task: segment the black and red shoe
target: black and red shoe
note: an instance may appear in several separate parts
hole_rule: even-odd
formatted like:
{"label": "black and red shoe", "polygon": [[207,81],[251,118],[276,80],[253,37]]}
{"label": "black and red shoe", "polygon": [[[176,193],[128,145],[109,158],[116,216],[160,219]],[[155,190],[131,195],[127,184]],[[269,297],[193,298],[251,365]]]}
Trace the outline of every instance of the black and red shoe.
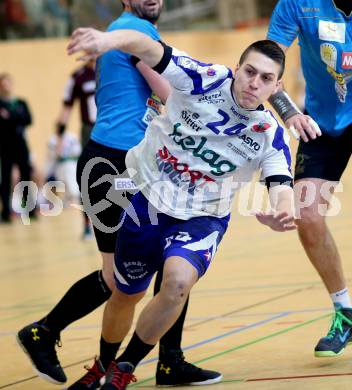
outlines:
{"label": "black and red shoe", "polygon": [[128,384],[132,382],[136,382],[137,380],[135,376],[133,375],[134,367],[131,363],[127,362],[121,362],[117,363],[113,361],[110,365],[106,374],[105,381],[104,385],[101,388],[101,390],[125,390]]}
{"label": "black and red shoe", "polygon": [[101,380],[106,374],[105,370],[99,359],[95,358],[94,365],[90,368],[86,365],[85,368],[88,372],[84,376],[67,388],[67,390],[93,390],[100,389],[101,385]]}

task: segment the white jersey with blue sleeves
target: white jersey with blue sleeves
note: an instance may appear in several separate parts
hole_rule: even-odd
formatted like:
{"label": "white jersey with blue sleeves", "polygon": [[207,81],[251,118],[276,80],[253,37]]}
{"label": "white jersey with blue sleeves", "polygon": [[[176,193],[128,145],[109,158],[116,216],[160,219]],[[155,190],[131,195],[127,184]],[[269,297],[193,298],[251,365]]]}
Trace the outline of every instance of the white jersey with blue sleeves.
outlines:
{"label": "white jersey with blue sleeves", "polygon": [[352,122],[352,17],[348,17],[334,7],[333,0],[280,0],[273,13],[269,27],[268,38],[289,47],[294,39],[298,36],[301,53],[301,62],[306,84],[306,108],[308,112],[320,126],[324,132],[333,136],[339,136]]}
{"label": "white jersey with blue sleeves", "polygon": [[154,207],[164,213],[180,219],[188,219],[193,217],[211,215],[219,217],[225,216],[230,212],[233,195],[242,185],[250,182],[254,172],[261,169],[262,179],[275,175],[291,177],[290,166],[291,160],[289,146],[283,129],[268,110],[261,106],[258,110],[245,110],[238,106],[232,93],[233,78],[232,73],[226,66],[202,63],[173,48],[171,59],[162,74],[174,87],[167,101],[165,113],[155,118],[149,126],[143,141],[127,153],[126,163],[130,174],[136,184]]}

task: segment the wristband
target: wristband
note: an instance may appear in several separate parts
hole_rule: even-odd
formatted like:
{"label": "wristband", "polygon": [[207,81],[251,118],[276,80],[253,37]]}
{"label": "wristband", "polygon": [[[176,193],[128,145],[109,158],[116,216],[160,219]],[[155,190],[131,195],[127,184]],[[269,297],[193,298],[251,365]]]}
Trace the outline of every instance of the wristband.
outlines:
{"label": "wristband", "polygon": [[288,94],[284,91],[279,91],[268,99],[270,103],[282,120],[285,123],[288,119],[297,114],[302,114],[298,107],[296,105],[290,98]]}

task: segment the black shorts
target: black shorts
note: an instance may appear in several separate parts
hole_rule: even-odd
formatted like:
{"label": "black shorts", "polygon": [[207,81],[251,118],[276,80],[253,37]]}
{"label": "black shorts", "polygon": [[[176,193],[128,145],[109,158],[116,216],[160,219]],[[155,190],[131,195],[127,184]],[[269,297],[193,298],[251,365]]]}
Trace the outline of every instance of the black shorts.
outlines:
{"label": "black shorts", "polygon": [[92,221],[96,239],[99,250],[103,252],[114,253],[115,249],[117,233],[122,212],[129,204],[129,199],[135,191],[131,191],[126,187],[120,188],[116,183],[116,179],[124,181],[129,181],[126,170],[125,161],[127,151],[110,148],[90,140],[89,141],[78,160],[77,171],[77,182],[80,188],[82,201],[84,209]]}
{"label": "black shorts", "polygon": [[349,125],[341,135],[337,137],[333,137],[323,133],[323,135],[306,143],[300,140],[296,156],[295,175],[295,180],[307,178],[317,178],[329,181],[339,181],[348,163],[352,150],[352,125]]}

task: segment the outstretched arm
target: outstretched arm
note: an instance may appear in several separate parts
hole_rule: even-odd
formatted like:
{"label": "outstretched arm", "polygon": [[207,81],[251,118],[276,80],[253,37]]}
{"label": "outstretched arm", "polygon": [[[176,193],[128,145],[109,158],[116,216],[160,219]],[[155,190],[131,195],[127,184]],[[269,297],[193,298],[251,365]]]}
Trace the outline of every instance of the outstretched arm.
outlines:
{"label": "outstretched arm", "polygon": [[263,224],[269,226],[273,231],[283,232],[296,229],[294,214],[294,200],[293,189],[288,185],[283,184],[274,186],[269,189],[269,194],[270,202],[272,209],[270,213],[259,212],[255,214],[258,221]]}
{"label": "outstretched arm", "polygon": [[117,30],[110,32],[103,32],[90,28],[77,28],[72,35],[67,50],[69,55],[82,51],[86,53],[81,59],[85,60],[96,57],[105,52],[114,49],[120,50],[140,58],[143,62],[151,67],[155,66],[159,63],[163,56],[164,50],[162,44],[141,33],[134,30]]}

